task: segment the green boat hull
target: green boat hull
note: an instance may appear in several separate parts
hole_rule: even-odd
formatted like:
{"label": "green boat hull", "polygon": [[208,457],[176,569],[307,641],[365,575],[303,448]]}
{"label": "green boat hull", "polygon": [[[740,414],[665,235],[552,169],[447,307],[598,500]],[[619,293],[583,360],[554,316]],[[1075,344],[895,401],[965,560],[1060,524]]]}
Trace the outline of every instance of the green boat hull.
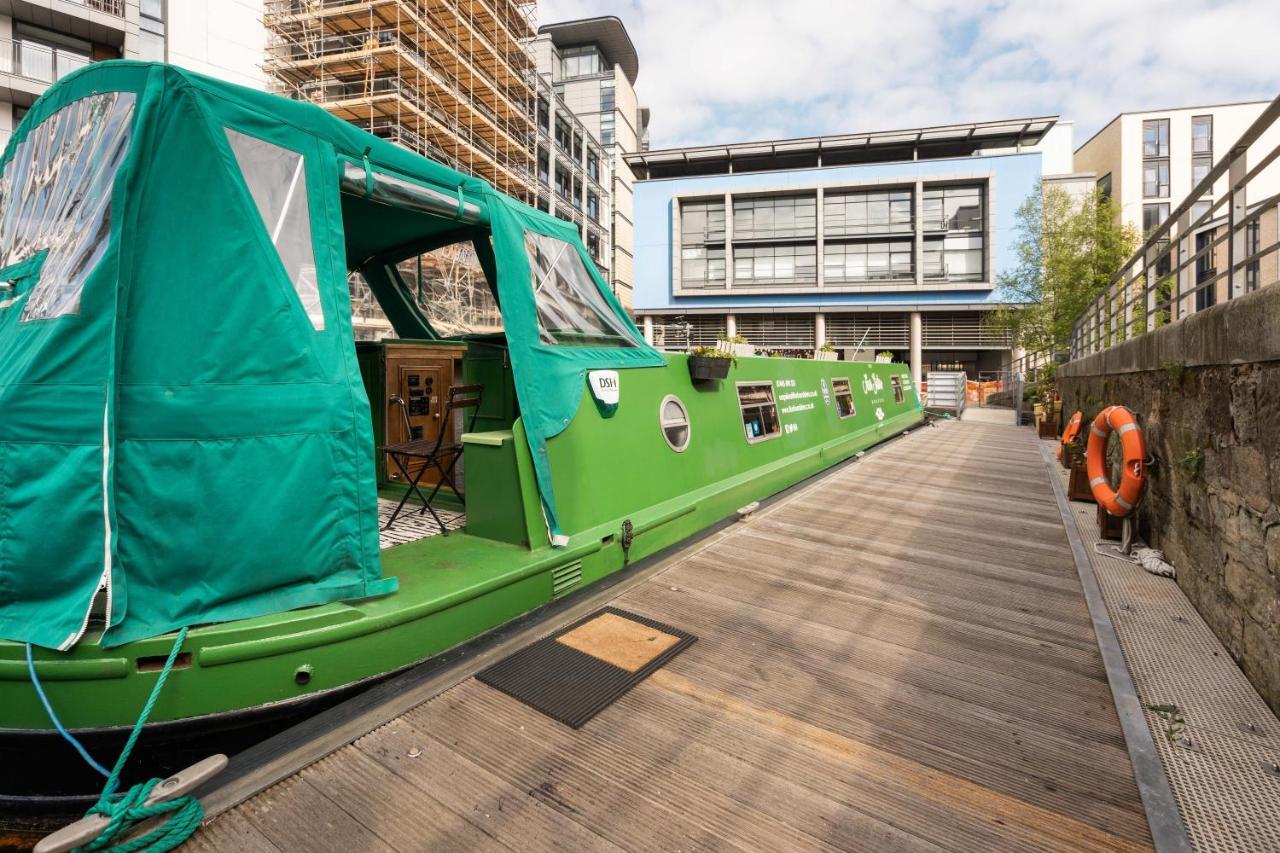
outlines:
{"label": "green boat hull", "polygon": [[[669,355],[667,367],[620,371],[620,399],[612,414],[585,393],[575,419],[548,446],[564,529],[576,531],[565,548],[549,545],[522,426],[465,436],[468,529],[384,550],[383,572],[400,579],[400,590],[382,598],[331,604],[234,622],[192,628],[181,659],[151,715],[152,724],[183,721],[217,730],[218,719],[328,696],[430,658],[597,581],[721,521],[745,505],[786,488],[922,421],[924,411],[903,365],[742,357],[722,381],[693,383],[683,355]],[[36,650],[36,670],[54,708],[69,729],[99,731],[133,725],[174,639],[170,634],[105,650],[91,637],[67,654]],[[51,731],[52,726],[29,680],[23,645],[0,641],[0,752],[16,737]],[[781,427],[777,436],[749,443],[737,394],[738,384],[767,384],[773,388]],[[675,395],[688,411],[690,442],[682,453],[668,447],[659,425],[659,409],[668,395]],[[830,388],[836,378],[849,379],[856,413],[842,418]]]}

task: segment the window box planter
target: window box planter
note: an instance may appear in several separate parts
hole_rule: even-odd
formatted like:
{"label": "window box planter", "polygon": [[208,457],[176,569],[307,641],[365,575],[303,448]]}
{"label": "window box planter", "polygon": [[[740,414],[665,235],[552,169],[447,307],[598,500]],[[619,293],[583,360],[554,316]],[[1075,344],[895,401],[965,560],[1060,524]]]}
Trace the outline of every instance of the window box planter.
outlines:
{"label": "window box planter", "polygon": [[688,360],[689,373],[692,380],[697,383],[724,379],[728,374],[732,359],[707,356],[691,355]]}

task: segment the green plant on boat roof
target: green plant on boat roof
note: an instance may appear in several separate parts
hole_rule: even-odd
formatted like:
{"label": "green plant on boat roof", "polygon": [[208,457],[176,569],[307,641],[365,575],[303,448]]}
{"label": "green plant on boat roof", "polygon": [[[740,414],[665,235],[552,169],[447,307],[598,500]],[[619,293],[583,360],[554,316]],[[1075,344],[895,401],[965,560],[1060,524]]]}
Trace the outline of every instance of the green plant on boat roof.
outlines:
{"label": "green plant on boat roof", "polygon": [[877,357],[883,359],[892,359],[893,355],[892,351],[883,351],[878,353],[877,352]]}
{"label": "green plant on boat roof", "polygon": [[825,342],[819,349],[820,352],[834,352],[835,349],[830,342]]}
{"label": "green plant on boat roof", "polygon": [[729,360],[735,367],[737,362],[736,356],[717,347],[704,345],[696,347],[690,352],[691,356],[696,357]]}

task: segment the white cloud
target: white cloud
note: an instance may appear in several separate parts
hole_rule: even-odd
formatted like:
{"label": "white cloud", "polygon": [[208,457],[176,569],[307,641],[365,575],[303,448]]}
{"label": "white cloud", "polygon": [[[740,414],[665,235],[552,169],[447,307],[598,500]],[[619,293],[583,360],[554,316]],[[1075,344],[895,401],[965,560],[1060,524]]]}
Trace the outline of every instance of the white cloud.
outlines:
{"label": "white cloud", "polygon": [[1280,16],[1270,0],[1163,2],[1155,0],[890,0],[767,2],[763,0],[542,0],[538,13],[542,23],[611,13],[624,20],[640,55],[639,95],[652,109],[651,135],[654,147],[843,132],[1049,114],[1076,120],[1078,144],[1120,111],[1275,97],[1280,88]]}

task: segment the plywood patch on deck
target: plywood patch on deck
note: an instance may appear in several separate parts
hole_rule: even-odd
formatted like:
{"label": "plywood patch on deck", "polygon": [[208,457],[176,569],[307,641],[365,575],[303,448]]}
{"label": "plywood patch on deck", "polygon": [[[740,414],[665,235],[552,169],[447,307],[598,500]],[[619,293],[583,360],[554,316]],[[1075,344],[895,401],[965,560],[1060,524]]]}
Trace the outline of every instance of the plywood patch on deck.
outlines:
{"label": "plywood patch on deck", "polygon": [[632,673],[634,673],[680,641],[678,637],[613,613],[605,613],[560,636],[555,641]]}

